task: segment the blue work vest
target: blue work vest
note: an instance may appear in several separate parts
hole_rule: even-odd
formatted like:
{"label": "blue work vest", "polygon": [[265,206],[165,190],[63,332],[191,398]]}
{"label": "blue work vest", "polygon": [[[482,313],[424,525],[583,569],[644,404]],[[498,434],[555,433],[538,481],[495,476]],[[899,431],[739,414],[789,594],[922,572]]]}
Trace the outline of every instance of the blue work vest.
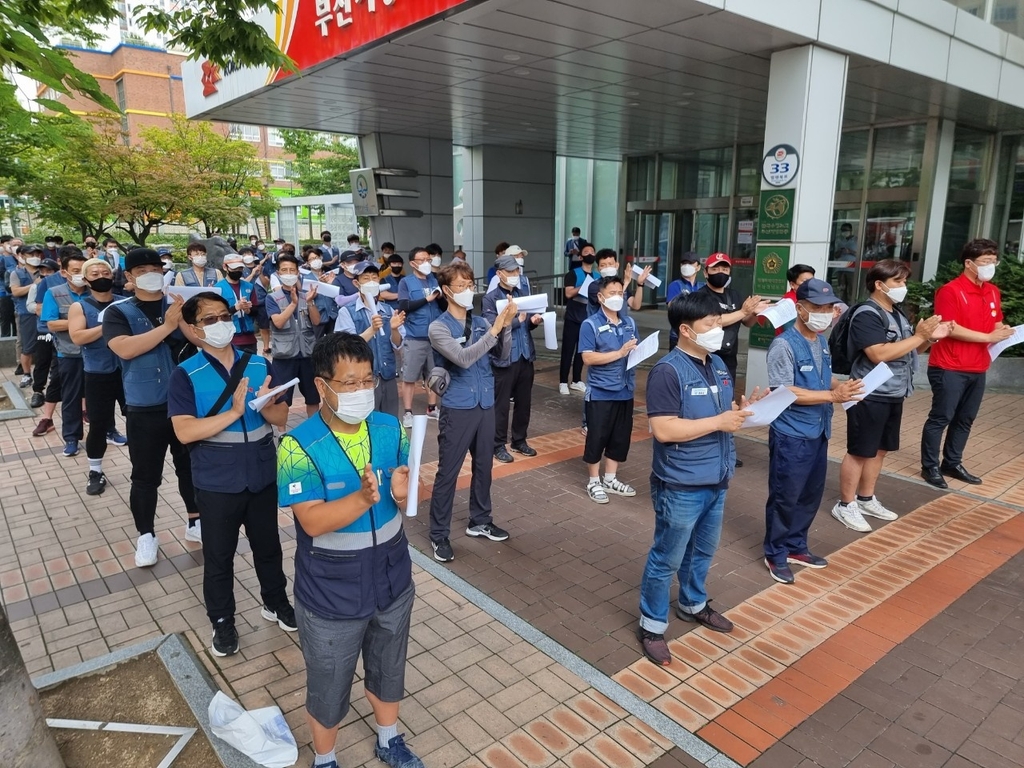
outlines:
{"label": "blue work vest", "polygon": [[[771,344],[788,342],[795,358],[794,387],[817,391],[830,391],[832,378],[831,359],[826,339],[823,334],[817,334],[817,342],[821,347],[822,366],[820,372],[815,362],[810,344],[794,326],[778,336]],[[787,436],[808,439],[814,439],[824,434],[827,440],[831,437],[832,403],[814,405],[791,405],[772,423],[771,428]]]}
{"label": "blue work vest", "polygon": [[[575,287],[580,290],[588,277],[592,278],[595,282],[599,277],[595,277],[584,270],[582,266],[578,266],[573,269],[576,280]],[[573,297],[573,301],[589,306],[589,288],[586,293],[581,290]]]}
{"label": "blue work vest", "polygon": [[242,300],[252,301],[253,288],[251,283],[239,282],[239,294],[236,295],[231,283],[225,278],[215,284],[214,288],[225,298],[229,305],[235,327],[235,334],[252,334],[255,330],[255,324],[253,318],[247,313],[240,314],[234,308],[237,301]]}
{"label": "blue work vest", "polygon": [[[381,301],[376,304],[379,316],[385,321],[382,330],[384,335],[375,332],[369,342],[373,355],[373,373],[388,382],[397,376],[397,366],[395,353],[391,340],[390,322],[393,315],[391,308]],[[342,310],[348,312],[353,322],[357,334],[362,334],[369,328],[371,323],[369,310],[359,300],[345,306]]]}
{"label": "blue work vest", "polygon": [[[259,355],[251,355],[243,375],[249,379],[244,414],[219,433],[190,445],[193,484],[198,488],[223,493],[259,492],[276,481],[276,450],[273,439],[273,430],[261,414],[248,407],[268,375],[266,359]],[[188,375],[193,389],[197,418],[205,418],[224,391],[227,381],[205,352],[200,352],[178,366]],[[215,415],[231,410],[234,398],[229,397]],[[239,360],[243,353],[235,350],[235,362]]]}
{"label": "blue work vest", "polygon": [[[463,410],[467,410],[479,407],[486,409],[492,408],[494,404],[494,379],[490,361],[490,354],[485,354],[467,369],[443,358],[451,378],[449,386],[442,398],[441,402],[444,407]],[[449,312],[445,312],[436,322],[443,324],[451,333],[453,338],[457,340],[465,337],[465,324],[452,316]],[[478,341],[489,331],[489,326],[484,319],[470,315],[471,321],[471,338],[463,342],[462,346],[467,347]]]}
{"label": "blue work vest", "polygon": [[[312,538],[295,518],[296,540],[294,593],[297,600],[316,615],[329,619],[361,619],[385,609],[412,585],[411,562],[400,511],[391,496],[391,476],[401,464],[401,428],[395,416],[373,411],[366,420],[370,443],[370,463],[380,474],[379,490],[380,500],[348,526]],[[361,488],[362,467],[355,467],[319,414],[308,419],[289,433],[310,458],[320,475],[328,502],[342,498]]]}
{"label": "blue work vest", "polygon": [[[511,343],[505,356],[501,358],[491,357],[491,363],[494,367],[505,368],[522,359],[533,362],[536,358],[535,346],[530,331],[530,319],[534,313],[528,312],[526,322],[520,323],[517,316],[513,321],[510,328]],[[500,300],[515,299],[525,295],[518,287],[509,294],[499,286],[485,296],[485,299],[492,299],[496,302]],[[485,308],[491,306],[487,304]]]}
{"label": "blue work vest", "polygon": [[[29,286],[35,281],[35,277],[38,276],[38,271],[35,276],[24,267],[19,266],[14,271],[18,278],[19,283],[19,287]],[[30,312],[26,308],[27,297],[28,294],[13,298],[17,315],[34,315]]]}
{"label": "blue work vest", "polygon": [[[121,359],[121,366],[126,406],[147,407],[166,405],[168,397],[168,387],[171,373],[175,365],[170,350],[166,342],[160,342],[154,348],[143,354],[131,359]],[[118,305],[117,309],[121,311],[128,322],[134,336],[143,334],[153,330],[153,326],[137,304],[134,298]]]}
{"label": "blue work vest", "polygon": [[[590,400],[627,400],[632,398],[635,390],[636,367],[627,370],[628,356],[618,360],[600,365],[587,366],[587,389],[586,398]],[[602,310],[600,314],[589,316],[583,324],[592,326],[596,342],[594,351],[602,353],[620,350],[627,341],[637,336],[635,321],[629,317],[621,317],[618,325],[612,324]]]}
{"label": "blue work vest", "polygon": [[[729,432],[716,431],[690,441],[674,443],[665,443],[655,440],[653,446],[652,477],[673,486],[716,486],[732,477],[736,458],[733,437]],[[723,361],[716,355],[710,355],[716,385],[711,387],[697,364],[686,354],[676,347],[654,366],[669,365],[675,370],[679,384],[681,407],[679,417],[690,420],[714,417],[730,409],[733,398],[733,387],[729,373]]]}
{"label": "blue work vest", "polygon": [[[406,332],[408,338],[424,340],[428,339],[428,331],[429,325],[441,316],[438,300],[434,300],[415,310],[407,313],[405,323]],[[410,301],[417,301],[425,298],[427,290],[439,288],[436,277],[432,274],[427,277],[425,282],[415,275],[404,277],[401,282],[407,286]]]}
{"label": "blue work vest", "polygon": [[[79,294],[70,290],[68,285],[65,281],[63,284],[54,286],[49,291],[57,306],[60,320],[67,321],[71,304],[80,303],[85,299],[85,294]],[[81,358],[81,348],[72,341],[69,332],[66,330],[53,332],[54,341],[59,357],[68,358]]]}
{"label": "blue work vest", "polygon": [[[97,340],[81,346],[84,372],[94,374],[111,374],[119,369],[119,360],[109,348],[102,334]],[[99,314],[101,310],[98,302],[94,298],[88,297],[81,304],[85,318],[87,330],[100,327]]]}
{"label": "blue work vest", "polygon": [[[200,287],[193,267],[189,266],[188,268],[180,273],[184,285],[190,287]],[[213,287],[217,282],[217,270],[210,267],[204,267],[203,287]]]}

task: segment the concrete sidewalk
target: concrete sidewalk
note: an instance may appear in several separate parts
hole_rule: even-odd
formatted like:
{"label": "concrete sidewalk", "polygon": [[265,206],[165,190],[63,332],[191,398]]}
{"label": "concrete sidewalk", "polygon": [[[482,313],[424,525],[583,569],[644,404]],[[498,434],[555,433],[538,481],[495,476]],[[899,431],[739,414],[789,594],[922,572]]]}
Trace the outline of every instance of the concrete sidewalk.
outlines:
{"label": "concrete sidewalk", "polygon": [[[774,585],[760,561],[767,454],[763,432],[742,434],[737,445],[744,462],[730,489],[721,547],[708,580],[714,603],[738,624],[735,633],[724,637],[675,621],[669,631],[676,660],[666,669],[642,661],[635,638],[639,580],[653,531],[649,495],[650,439],[639,408],[630,459],[619,472],[639,496],[597,506],[585,497],[579,395],[558,396],[556,363],[540,362],[530,437],[539,457],[494,467],[494,519],[513,534],[502,545],[461,536],[468,498],[468,475],[460,481],[453,522],[456,561],[445,567],[416,555],[417,594],[401,730],[428,766],[730,766],[996,766],[1024,764],[1021,576],[1024,545],[1024,395],[989,395],[974,429],[966,462],[986,483],[941,493],[914,478],[917,443],[929,399],[919,394],[906,403],[904,451],[889,455],[878,495],[902,517],[864,536],[845,529],[827,515],[836,491],[838,465],[831,463],[825,500],[811,533],[812,544],[832,564],[824,571],[799,573],[796,586]],[[165,632],[183,632],[223,690],[249,708],[275,703],[283,709],[301,747],[299,766],[312,762],[303,712],[304,671],[297,638],[260,619],[259,593],[246,540],[241,540],[236,580],[240,653],[221,660],[208,653],[210,630],[201,599],[201,547],[183,541],[184,515],[168,464],[157,521],[162,557],[153,569],[134,568],[127,451],[111,447],[104,462],[111,484],[101,497],[85,496],[86,457],[62,458],[59,433],[33,439],[30,420],[0,423],[0,585],[6,609],[32,674],[52,671]],[[365,701],[357,697],[337,744],[342,766],[372,764],[372,722]],[[429,553],[425,532],[428,500],[406,525],[414,548]],[[289,577],[294,546],[291,515],[279,515]],[[845,416],[836,416],[832,458],[843,456]],[[429,427],[427,461],[436,459],[435,427]]]}

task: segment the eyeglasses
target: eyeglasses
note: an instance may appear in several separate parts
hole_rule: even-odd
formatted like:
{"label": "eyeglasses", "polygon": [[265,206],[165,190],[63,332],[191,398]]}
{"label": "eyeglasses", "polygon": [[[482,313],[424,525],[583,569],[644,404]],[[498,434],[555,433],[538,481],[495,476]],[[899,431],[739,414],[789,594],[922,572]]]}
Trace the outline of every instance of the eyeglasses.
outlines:
{"label": "eyeglasses", "polygon": [[462,283],[464,284],[455,285],[453,284],[449,286],[453,293],[458,293],[462,292],[466,290],[472,290],[475,286],[471,283]]}
{"label": "eyeglasses", "polygon": [[372,390],[377,388],[380,380],[376,375],[370,378],[359,380],[348,380],[344,381],[329,379],[325,379],[326,382],[340,384],[342,393],[352,393],[363,390]]}
{"label": "eyeglasses", "polygon": [[226,312],[218,315],[210,316],[198,319],[196,324],[204,327],[208,327],[220,322],[232,322],[232,315]]}

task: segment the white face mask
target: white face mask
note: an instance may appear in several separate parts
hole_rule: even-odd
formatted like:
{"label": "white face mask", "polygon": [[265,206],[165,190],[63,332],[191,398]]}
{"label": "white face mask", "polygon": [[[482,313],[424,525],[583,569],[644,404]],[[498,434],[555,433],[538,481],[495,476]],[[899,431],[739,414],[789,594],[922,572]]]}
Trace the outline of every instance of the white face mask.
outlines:
{"label": "white face mask", "polygon": [[166,271],[170,271],[173,267],[173,262],[169,261],[164,261],[163,264],[163,269]]}
{"label": "white face mask", "polygon": [[418,272],[425,276],[431,274],[432,266],[430,262],[421,262],[414,265]]}
{"label": "white face mask", "polygon": [[618,269],[615,267],[604,267],[599,270],[599,274],[603,277],[612,277],[618,275]]}
{"label": "white face mask", "polygon": [[526,261],[522,258],[516,257],[516,261],[519,267],[523,267]]}
{"label": "white face mask", "polygon": [[452,300],[457,304],[465,309],[470,310],[473,308],[473,299],[475,295],[475,291],[471,288],[452,294]]}
{"label": "white face mask", "polygon": [[616,312],[621,311],[624,303],[624,298],[620,295],[614,295],[605,298],[603,303],[604,307],[611,311]]}
{"label": "white face mask", "polygon": [[431,258],[430,263],[434,268],[441,267],[441,256],[435,256]]}
{"label": "white face mask", "polygon": [[52,241],[48,241],[47,243],[46,241],[46,247],[49,249],[54,249],[56,245],[56,243]]}
{"label": "white face mask", "polygon": [[106,252],[110,255],[114,256],[119,254],[119,249],[116,247],[107,247]]}
{"label": "white face mask", "polygon": [[815,333],[819,333],[823,332],[829,328],[833,319],[833,312],[817,313],[808,312],[808,318],[805,323],[808,328]]}
{"label": "white face mask", "polygon": [[900,303],[907,297],[908,289],[906,286],[890,288],[883,286],[884,291],[890,300],[894,303]]}
{"label": "white face mask", "polygon": [[308,262],[308,265],[311,270],[318,271],[322,268],[322,259],[313,259]]}
{"label": "white face mask", "polygon": [[243,263],[248,266],[249,265],[253,264],[254,260],[254,257],[250,256],[244,256],[243,259]]}
{"label": "white face mask", "polygon": [[375,299],[380,293],[380,282],[368,282],[359,285],[360,292],[364,295]]}
{"label": "white face mask", "polygon": [[977,271],[977,276],[980,281],[985,282],[991,281],[994,277],[996,269],[996,264],[988,264],[986,265],[976,265]]}
{"label": "white face mask", "polygon": [[145,291],[154,293],[163,291],[164,277],[162,273],[156,272],[148,272],[135,278],[135,283],[138,289]]}
{"label": "white face mask", "polygon": [[696,334],[695,343],[707,351],[713,353],[720,350],[724,340],[725,332],[723,328],[719,326],[706,332]]}
{"label": "white face mask", "polygon": [[507,285],[512,288],[518,288],[521,284],[521,280],[520,275],[516,274],[511,276],[503,276],[502,281]]}
{"label": "white face mask", "polygon": [[25,260],[27,265],[37,267],[41,264],[41,259],[38,257],[29,257]]}
{"label": "white face mask", "polygon": [[296,274],[280,274],[280,272],[278,276],[281,283],[286,286],[290,287],[296,285],[299,276]]}
{"label": "white face mask", "polygon": [[232,341],[235,331],[234,323],[229,321],[220,321],[204,328],[205,336],[203,340],[212,347],[219,349],[227,347]]}
{"label": "white face mask", "polygon": [[340,393],[330,389],[337,396],[337,406],[334,410],[335,415],[342,421],[352,425],[359,424],[364,421],[374,409],[374,389],[363,389],[348,393]]}
{"label": "white face mask", "polygon": [[197,267],[201,268],[206,266],[207,262],[207,256],[197,256],[192,258],[192,264]]}
{"label": "white face mask", "polygon": [[696,265],[690,264],[682,264],[680,268],[681,275],[685,278],[689,278],[694,276],[697,271]]}
{"label": "white face mask", "polygon": [[84,287],[86,283],[84,276],[80,274],[70,275],[70,283],[75,287]]}

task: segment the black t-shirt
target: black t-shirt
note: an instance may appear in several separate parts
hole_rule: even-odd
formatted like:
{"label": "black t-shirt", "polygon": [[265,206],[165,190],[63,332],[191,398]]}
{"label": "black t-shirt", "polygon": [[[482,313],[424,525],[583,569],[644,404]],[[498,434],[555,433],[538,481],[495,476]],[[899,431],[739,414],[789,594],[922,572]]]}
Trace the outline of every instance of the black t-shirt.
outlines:
{"label": "black t-shirt", "polygon": [[[577,297],[566,300],[565,320],[578,323],[584,322],[588,317],[590,313],[589,308],[588,296],[584,294],[577,294],[577,296],[582,298],[586,301],[577,301]],[[575,269],[568,271],[563,282],[563,287],[577,287],[577,277]]]}
{"label": "black t-shirt", "polygon": [[[880,344],[900,341],[899,335],[890,330],[888,322],[883,320],[882,314],[885,310],[871,302],[871,306],[863,309],[851,319],[849,331],[849,337],[852,348],[859,355],[868,347]],[[902,402],[904,396],[888,396],[873,394],[868,396],[867,400],[890,402]],[[893,316],[896,327],[900,327],[898,313],[894,310],[888,314]]]}
{"label": "black t-shirt", "polygon": [[[135,335],[132,331],[127,319],[119,306],[112,306],[105,311],[103,323],[103,337],[108,346],[111,340],[123,336],[130,336]],[[166,301],[162,298],[155,301],[142,301],[131,299],[155,328],[163,323],[163,314]],[[168,346],[173,361],[177,362],[181,352],[188,343],[177,330],[162,342]],[[161,405],[150,408],[135,408],[135,410],[159,410],[166,407]]]}
{"label": "black t-shirt", "polygon": [[[742,321],[737,321],[731,325],[722,327],[725,333],[721,349],[717,354],[725,361],[735,366],[738,350],[739,331]],[[737,291],[727,287],[720,293],[716,292],[710,286],[706,285],[698,290],[708,293],[718,301],[723,314],[728,314],[739,310],[742,306],[744,299]]]}

